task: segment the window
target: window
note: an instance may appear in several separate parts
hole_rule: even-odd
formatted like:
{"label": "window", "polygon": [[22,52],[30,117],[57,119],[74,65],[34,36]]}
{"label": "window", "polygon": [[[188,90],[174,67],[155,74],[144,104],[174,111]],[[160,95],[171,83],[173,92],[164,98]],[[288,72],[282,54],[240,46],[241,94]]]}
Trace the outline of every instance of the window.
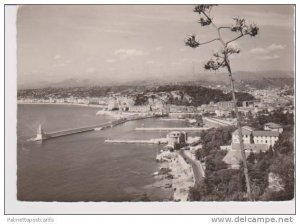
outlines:
{"label": "window", "polygon": [[268,143],[267,139],[265,142],[266,143]]}

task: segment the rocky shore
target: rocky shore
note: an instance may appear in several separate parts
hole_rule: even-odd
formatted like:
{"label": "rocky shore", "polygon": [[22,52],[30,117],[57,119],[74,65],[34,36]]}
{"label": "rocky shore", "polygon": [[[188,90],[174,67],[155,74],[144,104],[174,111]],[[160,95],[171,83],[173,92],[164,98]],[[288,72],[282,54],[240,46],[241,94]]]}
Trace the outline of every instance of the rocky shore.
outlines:
{"label": "rocky shore", "polygon": [[154,186],[162,188],[167,188],[172,189],[173,193],[173,201],[187,201],[188,199],[189,188],[194,186],[194,180],[195,180],[193,172],[191,165],[187,164],[185,160],[182,158],[178,152],[162,151],[157,155],[156,160],[161,163],[158,171],[154,173],[156,180]]}

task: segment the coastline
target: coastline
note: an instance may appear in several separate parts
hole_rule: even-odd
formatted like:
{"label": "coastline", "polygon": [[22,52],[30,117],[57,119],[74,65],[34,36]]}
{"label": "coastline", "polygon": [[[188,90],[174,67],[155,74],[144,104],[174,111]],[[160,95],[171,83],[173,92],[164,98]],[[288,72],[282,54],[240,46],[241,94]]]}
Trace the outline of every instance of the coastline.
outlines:
{"label": "coastline", "polygon": [[[67,103],[46,103],[36,102],[38,103],[32,102],[17,102],[17,105],[50,105],[67,106],[74,106],[85,107],[94,108],[98,108],[100,109],[104,107],[100,105],[89,104],[85,104]],[[112,111],[105,111],[99,110],[96,114],[96,115],[100,115],[109,116],[113,118],[113,121],[117,119],[120,119],[124,117],[120,114]]]}
{"label": "coastline", "polygon": [[[188,199],[189,188],[194,186],[194,176],[193,171],[191,165],[186,162],[178,152],[172,152],[162,151],[157,154],[157,158],[161,155],[161,160],[158,160],[158,171],[153,174],[155,182],[145,187],[151,192],[160,191],[159,195],[160,194],[164,195],[166,201],[187,201]],[[18,102],[18,104],[39,105],[50,105],[77,106],[99,108],[99,106],[95,105],[80,104],[66,103],[46,103]],[[113,111],[103,111],[101,110],[96,114],[101,115],[107,115],[112,117],[116,119],[120,118],[121,114]],[[140,113],[126,114],[126,113],[122,115],[128,118],[128,115],[137,115]],[[165,153],[169,153],[171,155],[166,155]]]}
{"label": "coastline", "polygon": [[173,193],[172,201],[188,201],[188,196],[190,187],[194,186],[195,182],[195,179],[193,171],[192,166],[186,162],[182,156],[177,152],[162,151],[158,154],[156,159],[160,164],[159,171],[154,174],[156,177],[156,182],[152,185],[156,187],[167,188],[172,189]]}
{"label": "coastline", "polygon": [[17,104],[24,105],[66,105],[75,106],[90,107],[98,108],[102,108],[104,107],[100,105],[88,104],[84,104],[68,103],[46,103],[36,102],[38,103],[30,102],[17,102]]}

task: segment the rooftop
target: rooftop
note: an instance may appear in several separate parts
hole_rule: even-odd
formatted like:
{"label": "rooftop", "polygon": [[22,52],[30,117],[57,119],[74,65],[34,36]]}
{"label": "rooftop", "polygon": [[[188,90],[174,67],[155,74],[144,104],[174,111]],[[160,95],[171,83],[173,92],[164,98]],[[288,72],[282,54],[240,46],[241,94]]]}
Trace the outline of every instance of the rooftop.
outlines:
{"label": "rooftop", "polygon": [[277,137],[279,136],[279,132],[275,131],[253,131],[253,136],[264,136]]}
{"label": "rooftop", "polygon": [[283,127],[279,124],[271,122],[267,123],[266,122],[265,126],[269,126],[271,128],[279,128]]}
{"label": "rooftop", "polygon": [[[254,129],[248,126],[243,126],[242,129],[242,135],[250,135]],[[234,131],[233,134],[234,135],[238,135],[238,129]]]}

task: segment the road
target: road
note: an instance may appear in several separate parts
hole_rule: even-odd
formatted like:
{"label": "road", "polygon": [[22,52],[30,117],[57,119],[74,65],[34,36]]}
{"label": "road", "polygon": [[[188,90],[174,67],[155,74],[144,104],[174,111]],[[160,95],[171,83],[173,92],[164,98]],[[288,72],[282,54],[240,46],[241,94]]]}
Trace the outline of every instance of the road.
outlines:
{"label": "road", "polygon": [[196,161],[192,159],[188,156],[185,155],[184,150],[185,149],[181,149],[179,152],[182,157],[190,164],[192,165],[192,167],[194,174],[195,178],[195,182],[196,184],[200,183],[200,182],[204,177],[202,173],[202,169],[200,163],[200,161]]}

